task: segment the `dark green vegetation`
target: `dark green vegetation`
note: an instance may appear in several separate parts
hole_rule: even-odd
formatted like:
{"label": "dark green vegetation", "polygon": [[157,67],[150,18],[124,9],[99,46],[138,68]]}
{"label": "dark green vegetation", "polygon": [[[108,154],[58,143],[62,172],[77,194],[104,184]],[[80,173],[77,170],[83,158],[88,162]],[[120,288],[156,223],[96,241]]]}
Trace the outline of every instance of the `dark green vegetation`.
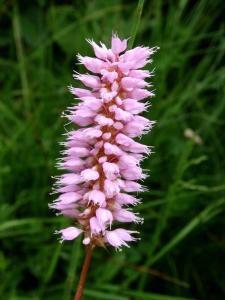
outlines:
{"label": "dark green vegetation", "polygon": [[108,0],[64,1],[0,1],[0,80],[1,84],[0,113],[0,236],[1,240],[0,255],[0,300],[68,300],[72,298],[78,279],[84,252],[79,240],[59,244],[52,232],[67,225],[70,221],[54,215],[46,206],[54,197],[49,195],[52,184],[51,176],[57,174],[55,163],[61,149],[58,142],[63,140],[65,119],[60,118],[62,111],[74,101],[65,87],[70,84],[76,85],[72,78],[72,70],[77,68],[75,54],[91,55],[91,51],[84,38],[92,38],[97,41],[101,40],[108,45],[112,30],[117,31],[120,36],[127,37],[137,29],[137,35],[133,45],[160,46],[160,50],[154,57],[154,62],[149,68],[155,68],[154,88],[156,93],[150,110],[146,115],[157,122],[153,131],[142,139],[146,144],[154,146],[154,153],[144,161],[144,168],[150,171],[150,176],[144,184],[150,188],[150,192],[142,194],[143,202],[137,209],[145,219],[144,225],[139,227],[141,231],[141,241],[118,253],[111,249],[96,249],[88,276],[84,299],[127,300],[165,300],[204,299],[225,300],[225,276],[223,263],[225,255],[224,217],[225,207],[225,134],[225,69],[222,61],[225,49],[224,27],[222,23],[224,15],[224,0],[176,1],[156,0],[146,1],[139,27],[135,13],[137,1]]}

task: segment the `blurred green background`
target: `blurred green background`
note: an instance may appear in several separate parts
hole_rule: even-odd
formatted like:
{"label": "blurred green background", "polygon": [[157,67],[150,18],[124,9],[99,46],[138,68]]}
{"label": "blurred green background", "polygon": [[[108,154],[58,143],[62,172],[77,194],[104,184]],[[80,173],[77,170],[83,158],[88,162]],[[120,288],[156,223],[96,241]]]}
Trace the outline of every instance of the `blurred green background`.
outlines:
{"label": "blurred green background", "polygon": [[[224,220],[225,204],[225,96],[225,69],[223,63],[225,49],[224,22],[225,5],[223,0],[174,1],[162,0],[146,0],[134,45],[160,46],[160,51],[154,55],[154,62],[148,68],[155,68],[154,89],[157,96],[151,100],[152,106],[146,116],[158,122],[151,133],[143,137],[142,141],[154,147],[154,153],[144,161],[144,168],[150,170],[150,177],[144,182],[151,190],[141,195],[143,203],[135,208],[145,219],[143,226],[132,226],[141,231],[141,241],[118,253],[111,249],[95,249],[83,300],[95,299],[116,300],[163,300],[206,299],[225,300],[225,224]],[[54,165],[61,149],[58,143],[63,140],[66,120],[60,117],[63,110],[74,101],[66,87],[71,84],[79,86],[72,78],[72,70],[78,70],[75,54],[92,55],[92,51],[84,39],[89,38],[104,42],[109,46],[112,29],[124,38],[129,37],[137,21],[136,10],[138,1],[122,0],[44,1],[11,1],[0,1],[0,128],[0,279],[0,300],[71,300],[76,287],[83,259],[84,251],[80,241],[60,243],[52,232],[71,223],[64,218],[55,216],[46,205],[55,198],[49,195],[53,181],[50,176],[59,174]]]}

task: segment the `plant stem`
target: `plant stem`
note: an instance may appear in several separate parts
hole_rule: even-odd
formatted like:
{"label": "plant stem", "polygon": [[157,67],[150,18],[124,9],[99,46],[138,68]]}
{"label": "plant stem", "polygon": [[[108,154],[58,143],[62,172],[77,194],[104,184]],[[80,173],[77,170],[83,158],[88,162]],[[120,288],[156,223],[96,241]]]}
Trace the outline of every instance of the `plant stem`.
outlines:
{"label": "plant stem", "polygon": [[78,285],[76,293],[74,297],[74,300],[80,300],[82,296],[84,287],[85,285],[87,274],[89,267],[93,250],[93,246],[92,245],[88,245],[87,247],[86,245],[86,254],[82,269],[79,282]]}

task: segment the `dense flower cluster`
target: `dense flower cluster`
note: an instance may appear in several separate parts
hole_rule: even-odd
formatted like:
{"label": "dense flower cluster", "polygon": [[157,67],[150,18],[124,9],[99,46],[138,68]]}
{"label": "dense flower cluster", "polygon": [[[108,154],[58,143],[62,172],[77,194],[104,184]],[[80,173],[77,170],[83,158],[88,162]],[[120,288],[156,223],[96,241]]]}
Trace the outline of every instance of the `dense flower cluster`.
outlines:
{"label": "dense flower cluster", "polygon": [[151,85],[144,80],[152,76],[151,72],[139,69],[151,62],[150,57],[158,48],[139,47],[126,51],[127,45],[127,40],[121,40],[113,34],[111,49],[107,49],[104,44],[98,45],[93,41],[87,40],[93,48],[96,58],[78,55],[79,62],[95,75],[75,73],[74,78],[81,81],[88,88],[70,88],[71,93],[80,100],[79,104],[69,108],[68,119],[82,128],[68,132],[63,153],[64,157],[58,163],[58,168],[70,171],[57,179],[55,191],[61,195],[49,206],[61,214],[74,219],[77,227],[70,227],[60,230],[61,240],[72,240],[81,234],[84,235],[83,244],[90,244],[102,246],[108,243],[119,250],[123,245],[128,246],[127,242],[136,240],[133,234],[138,233],[121,228],[112,229],[113,223],[118,222],[126,223],[131,222],[140,223],[142,219],[127,206],[139,204],[139,200],[130,193],[143,191],[144,187],[136,181],[146,178],[140,166],[140,162],[146,154],[150,153],[149,147],[133,140],[151,129],[153,122],[137,114],[146,110],[148,105],[142,101],[144,98],[153,96],[152,92],[145,89]]}

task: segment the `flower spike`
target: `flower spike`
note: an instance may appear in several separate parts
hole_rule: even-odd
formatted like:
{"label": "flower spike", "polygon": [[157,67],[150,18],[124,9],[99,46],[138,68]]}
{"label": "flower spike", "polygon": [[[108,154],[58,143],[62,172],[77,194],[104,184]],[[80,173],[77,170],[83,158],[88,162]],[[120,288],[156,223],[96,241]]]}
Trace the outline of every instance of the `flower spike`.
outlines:
{"label": "flower spike", "polygon": [[110,50],[103,43],[97,44],[92,40],[86,40],[92,47],[96,57],[92,57],[77,55],[78,61],[91,73],[81,74],[74,72],[73,78],[82,82],[85,87],[81,88],[69,87],[70,92],[81,102],[68,108],[66,115],[68,120],[81,128],[66,133],[66,140],[63,144],[66,149],[62,152],[64,157],[57,162],[58,169],[65,169],[66,173],[57,178],[55,192],[61,194],[49,207],[56,210],[57,214],[61,214],[72,219],[75,225],[58,231],[61,236],[61,241],[74,239],[83,234],[83,244],[87,247],[110,245],[119,250],[124,246],[130,247],[128,243],[139,239],[134,236],[138,232],[120,228],[115,228],[115,223],[142,223],[143,219],[133,212],[128,206],[137,205],[141,201],[129,193],[140,192],[146,190],[138,181],[147,178],[139,164],[144,156],[150,154],[150,148],[133,139],[149,132],[155,122],[138,115],[147,110],[150,105],[142,100],[153,95],[153,92],[147,90],[151,85],[145,80],[153,76],[153,71],[141,70],[144,66],[152,61],[151,56],[158,48],[151,48],[139,46],[127,51],[127,39],[122,40],[113,33]]}

